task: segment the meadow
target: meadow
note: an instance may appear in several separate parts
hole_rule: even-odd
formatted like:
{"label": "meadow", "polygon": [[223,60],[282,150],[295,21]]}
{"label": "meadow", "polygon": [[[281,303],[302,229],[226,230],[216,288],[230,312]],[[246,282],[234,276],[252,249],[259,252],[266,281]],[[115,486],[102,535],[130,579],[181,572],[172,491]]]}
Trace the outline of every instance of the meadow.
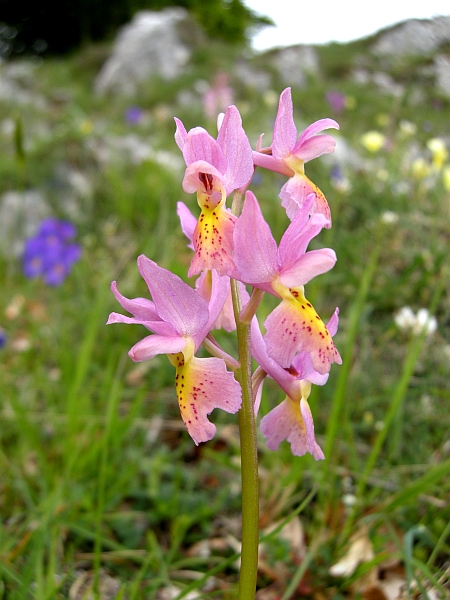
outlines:
{"label": "meadow", "polygon": [[[229,73],[235,101],[253,147],[262,132],[269,145],[279,96],[285,86],[272,73],[272,89],[258,90],[233,76],[233,53],[218,46],[196,56],[191,70],[174,82],[148,81],[133,98],[95,96],[91,86],[106,49],[96,45],[67,58],[15,65],[16,96],[0,99],[0,196],[15,193],[0,243],[0,443],[0,599],[98,599],[235,598],[238,567],[240,530],[240,471],[237,417],[216,411],[211,416],[219,431],[213,441],[195,446],[182,424],[173,385],[173,368],[164,356],[135,365],[126,353],[144,335],[140,326],[105,325],[110,311],[121,311],[109,288],[115,279],[126,297],[149,296],[136,268],[136,257],[142,253],[184,278],[191,257],[175,211],[178,199],[196,210],[195,200],[180,188],[185,165],[174,140],[174,115],[189,128],[201,125],[215,135],[215,120],[206,118],[201,97],[219,67]],[[338,258],[335,268],[307,285],[308,296],[326,321],[338,305],[341,321],[335,340],[344,364],[333,366],[327,385],[313,388],[310,403],[325,461],[292,456],[285,441],[276,452],[269,451],[261,435],[259,446],[261,548],[257,598],[261,600],[368,598],[446,598],[450,588],[450,440],[449,436],[450,290],[450,102],[417,76],[415,60],[392,67],[402,93],[381,89],[375,80],[357,81],[349,75],[357,46],[320,48],[323,71],[303,89],[292,89],[298,130],[326,116],[339,121],[336,153],[307,163],[305,172],[324,191],[333,213],[333,228],[321,232],[310,247],[333,247]],[[40,219],[49,216],[72,221],[83,253],[61,285],[55,287],[24,275],[21,256],[22,241],[35,233]],[[278,239],[288,222],[276,198],[284,176],[257,171],[252,186]],[[275,383],[267,381],[262,398],[263,415],[283,397]],[[236,352],[233,339],[223,332],[216,337],[231,354]],[[418,309],[428,309],[430,317],[417,321]],[[409,305],[409,321],[397,315]],[[368,72],[379,67],[374,61],[364,65]],[[12,65],[0,64],[0,75]]]}

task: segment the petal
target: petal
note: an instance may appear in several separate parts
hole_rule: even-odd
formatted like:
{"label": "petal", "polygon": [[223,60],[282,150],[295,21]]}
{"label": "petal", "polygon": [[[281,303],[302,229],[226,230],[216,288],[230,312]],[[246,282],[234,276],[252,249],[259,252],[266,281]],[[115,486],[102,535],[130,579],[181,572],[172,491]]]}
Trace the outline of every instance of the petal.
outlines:
{"label": "petal", "polygon": [[211,287],[210,296],[208,301],[209,317],[207,324],[204,327],[194,338],[195,344],[195,350],[197,350],[203,340],[212,328],[215,328],[215,324],[224,307],[227,297],[230,293],[230,281],[229,277],[220,277],[214,269],[212,272],[209,272],[211,279]]}
{"label": "petal", "polygon": [[287,287],[297,287],[305,284],[318,275],[325,273],[333,268],[337,260],[335,252],[331,249],[326,248],[308,252],[299,258],[292,266],[287,269],[282,271],[280,275],[280,281]]}
{"label": "petal", "polygon": [[332,136],[326,135],[319,135],[306,140],[298,147],[294,148],[292,153],[298,158],[304,161],[305,163],[324,154],[331,153],[335,151],[336,141]]}
{"label": "petal", "polygon": [[[292,453],[297,456],[302,456],[308,452],[312,454],[317,461],[324,458],[322,451],[314,440],[312,447],[308,438],[307,428],[298,403],[287,397],[284,401],[271,411],[261,420],[260,427],[262,433],[267,440],[267,445],[269,449],[276,450],[281,442],[286,439],[290,444]],[[308,425],[311,432],[311,421]],[[310,414],[305,415],[309,418]]]}
{"label": "petal", "polygon": [[139,271],[146,282],[152,296],[159,317],[172,325],[178,334],[191,337],[205,326],[208,320],[209,314],[206,302],[189,286],[177,276],[169,271],[160,267],[154,262],[142,255],[138,259]]}
{"label": "petal", "polygon": [[291,300],[285,299],[270,313],[265,322],[267,332],[264,338],[267,346],[267,351],[270,356],[283,367],[288,368],[290,367],[297,352],[304,351],[309,352],[315,371],[322,375],[328,373],[333,362],[341,364],[341,358],[336,348],[329,332],[311,304],[306,299],[299,289],[290,291],[295,295]]}
{"label": "petal", "polygon": [[296,143],[297,133],[293,117],[293,107],[290,87],[286,88],[280,96],[278,112],[275,120],[272,145],[272,153],[275,158],[279,159],[284,158],[290,154]]}
{"label": "petal", "polygon": [[151,359],[155,356],[161,354],[175,354],[182,351],[186,345],[186,339],[180,336],[171,337],[154,334],[146,337],[141,340],[131,348],[128,354],[134,362],[140,362]]}
{"label": "petal", "polygon": [[328,203],[322,191],[302,173],[297,173],[288,180],[281,190],[279,196],[282,200],[282,205],[285,209],[288,217],[292,220],[303,205],[308,195],[315,192],[316,198],[311,208],[311,214],[319,213],[323,214],[329,223],[324,227],[331,228],[331,215]]}
{"label": "petal", "polygon": [[242,212],[235,225],[234,238],[234,260],[239,274],[239,278],[246,283],[255,284],[272,281],[278,273],[277,246],[269,227],[263,217],[258,201],[252,192],[247,192]]}
{"label": "petal", "polygon": [[187,238],[188,238],[190,242],[187,246],[194,251],[193,243],[192,243],[194,231],[197,223],[197,220],[186,205],[182,202],[177,202],[177,213],[179,217],[182,231]]}
{"label": "petal", "polygon": [[196,444],[210,440],[214,437],[217,428],[206,418],[215,408],[219,408],[233,414],[241,408],[241,387],[234,377],[233,373],[227,371],[224,361],[218,358],[194,358],[177,367],[176,382],[177,396],[183,421],[190,435]]}
{"label": "petal", "polygon": [[212,188],[215,190],[222,188],[225,184],[221,172],[205,160],[199,160],[190,164],[186,169],[182,184],[183,190],[187,193],[193,193],[198,191],[207,192],[204,188],[204,184],[200,178],[200,173],[208,174],[213,176]]}
{"label": "petal", "polygon": [[199,127],[190,130],[185,139],[183,150],[183,154],[187,166],[197,161],[205,161],[217,169],[221,174],[225,173],[227,166],[227,162],[222,149],[215,139],[204,129]]}
{"label": "petal", "polygon": [[219,131],[217,141],[222,149],[227,161],[227,165],[224,177],[227,195],[233,190],[245,185],[250,181],[254,171],[252,152],[251,146],[242,126],[242,121],[238,109],[234,106],[230,106],[227,110]]}
{"label": "petal", "polygon": [[327,328],[330,333],[333,337],[336,333],[338,328],[339,316],[339,308],[336,308],[328,323],[327,324]]}
{"label": "petal", "polygon": [[308,442],[308,446],[310,454],[317,460],[323,460],[325,457],[321,449],[316,442],[315,438],[314,429],[314,424],[313,419],[309,405],[306,399],[302,396],[300,403],[300,410],[306,429],[306,433]]}
{"label": "petal", "polygon": [[142,298],[128,299],[119,293],[115,280],[111,284],[111,289],[116,299],[123,308],[134,316],[138,322],[161,320],[156,310],[154,303],[148,299]]}
{"label": "petal", "polygon": [[307,246],[312,238],[320,232],[325,223],[320,219],[318,221],[316,216],[310,218],[311,208],[315,200],[315,194],[311,193],[307,197],[283,235],[280,242],[278,253],[279,263],[283,268],[287,268],[297,260],[306,250]]}
{"label": "petal", "polygon": [[294,358],[289,372],[295,374],[297,380],[305,380],[316,385],[324,385],[327,381],[329,377],[329,373],[322,375],[315,371],[309,354],[304,351],[300,351]]}
{"label": "petal", "polygon": [[300,147],[306,141],[310,139],[317,134],[326,129],[333,128],[339,130],[340,128],[338,123],[332,119],[326,118],[315,121],[315,122],[310,125],[302,132],[296,145],[296,149]]}
{"label": "petal", "polygon": [[262,153],[254,150],[253,155],[253,161],[255,166],[259,166],[268,170],[270,170],[290,177],[294,175],[294,172],[287,164],[283,159],[278,159],[271,155]]}
{"label": "petal", "polygon": [[205,206],[202,210],[194,234],[193,240],[194,244],[195,254],[188,273],[188,277],[198,274],[203,270],[210,270],[215,269],[220,276],[231,275],[235,269],[235,264],[232,259],[233,251],[233,234],[236,218],[231,212],[224,208],[223,204],[210,209]]}
{"label": "petal", "polygon": [[293,395],[296,384],[295,381],[295,377],[288,371],[283,368],[272,358],[268,354],[266,345],[261,333],[256,317],[254,317],[251,326],[251,346],[252,356],[261,368],[272,378],[276,381],[281,388],[285,391],[287,395]]}
{"label": "petal", "polygon": [[183,124],[179,119],[175,117],[174,119],[177,126],[176,129],[175,136],[175,140],[178,146],[182,152],[184,147],[186,136],[187,138],[187,133],[185,128]]}
{"label": "petal", "polygon": [[308,379],[309,381],[309,376],[315,373],[313,365],[311,359],[310,355],[304,351],[300,351],[294,358],[291,366],[289,370],[297,379],[302,380]]}
{"label": "petal", "polygon": [[212,329],[218,330],[223,329],[228,332],[235,331],[236,329],[236,323],[234,313],[231,290],[231,286],[229,284],[227,295],[225,301],[221,310],[219,314],[213,324]]}
{"label": "petal", "polygon": [[265,378],[267,374],[261,367],[257,367],[252,377],[252,393],[253,407],[255,416],[257,415],[261,403],[262,395],[263,383]]}
{"label": "petal", "polygon": [[160,320],[154,321],[149,321],[132,318],[114,312],[109,315],[106,325],[119,323],[132,324],[137,324],[145,326],[146,328],[155,333],[160,335],[172,337],[177,336],[177,333],[170,323],[165,322]]}

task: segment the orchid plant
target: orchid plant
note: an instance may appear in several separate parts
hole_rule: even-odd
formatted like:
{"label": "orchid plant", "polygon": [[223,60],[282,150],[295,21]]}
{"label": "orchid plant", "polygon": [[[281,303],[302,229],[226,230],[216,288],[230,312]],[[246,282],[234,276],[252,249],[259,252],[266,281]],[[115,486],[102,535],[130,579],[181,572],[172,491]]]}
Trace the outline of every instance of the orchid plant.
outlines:
{"label": "orchid plant", "polygon": [[[238,414],[241,448],[242,504],[242,546],[239,596],[241,600],[255,598],[258,549],[258,479],[256,423],[264,379],[271,377],[286,394],[286,399],[261,418],[260,429],[269,449],[274,450],[286,439],[294,455],[310,453],[317,461],[325,457],[315,438],[313,419],[308,400],[312,385],[323,385],[327,380],[332,363],[342,363],[332,338],[338,327],[338,308],[326,325],[305,296],[305,285],[315,277],[330,270],[337,260],[332,248],[307,251],[308,243],[324,229],[331,227],[330,209],[323,193],[305,174],[304,166],[309,160],[334,151],[335,140],[321,131],[339,126],[334,120],[324,119],[311,124],[298,138],[293,116],[291,92],[289,87],[281,93],[271,147],[262,148],[261,136],[253,152],[244,130],[238,109],[232,105],[218,119],[217,140],[199,126],[187,132],[181,120],[176,119],[175,139],[187,164],[182,186],[187,193],[196,194],[200,212],[197,218],[184,203],[177,204],[181,225],[193,254],[187,277],[198,275],[195,289],[142,254],[138,259],[138,268],[147,285],[152,299],[123,297],[114,281],[110,287],[118,302],[132,317],[116,313],[110,315],[108,323],[142,324],[150,333],[130,349],[129,357],[136,362],[149,360],[159,354],[166,354],[175,371],[175,386],[182,420],[195,444],[212,440],[217,429],[207,416],[216,408]],[[281,204],[291,221],[278,247],[255,195],[247,190],[256,167],[273,170],[288,177],[280,192]],[[237,331],[238,358],[234,358],[222,349],[213,336],[212,330]],[[258,323],[257,310],[265,292],[281,300],[264,322],[264,336]],[[207,358],[195,357],[201,345],[212,355]],[[252,359],[259,365],[252,374]],[[232,195],[231,208],[226,204]]]}

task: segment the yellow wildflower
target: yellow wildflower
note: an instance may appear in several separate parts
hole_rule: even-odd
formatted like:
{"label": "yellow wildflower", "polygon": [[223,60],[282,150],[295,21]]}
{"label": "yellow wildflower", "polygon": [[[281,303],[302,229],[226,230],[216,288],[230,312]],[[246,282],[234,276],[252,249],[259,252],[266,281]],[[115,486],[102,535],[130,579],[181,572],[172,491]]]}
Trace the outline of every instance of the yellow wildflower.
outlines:
{"label": "yellow wildflower", "polygon": [[375,153],[379,151],[383,146],[385,142],[385,136],[377,131],[369,131],[362,136],[360,141],[363,146],[368,150]]}
{"label": "yellow wildflower", "polygon": [[427,146],[432,154],[432,161],[434,166],[437,170],[441,170],[448,156],[448,152],[444,141],[440,138],[433,138],[427,141]]}

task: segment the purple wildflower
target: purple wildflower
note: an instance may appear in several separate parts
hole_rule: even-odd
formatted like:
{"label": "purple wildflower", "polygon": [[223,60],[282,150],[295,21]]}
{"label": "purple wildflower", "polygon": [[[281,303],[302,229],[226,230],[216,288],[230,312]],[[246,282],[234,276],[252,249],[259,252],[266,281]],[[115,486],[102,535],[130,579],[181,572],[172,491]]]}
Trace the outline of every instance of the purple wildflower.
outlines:
{"label": "purple wildflower", "polygon": [[143,111],[140,107],[136,106],[131,106],[126,109],[125,114],[125,120],[127,124],[132,125],[138,125],[142,119],[143,115]]}
{"label": "purple wildflower", "polygon": [[346,98],[345,94],[339,92],[334,90],[331,90],[326,93],[326,98],[327,102],[332,110],[337,114],[342,113],[345,108],[346,104]]}
{"label": "purple wildflower", "polygon": [[23,266],[25,277],[32,278],[42,276],[47,285],[56,286],[61,285],[73,265],[81,256],[81,247],[77,244],[70,241],[76,236],[76,228],[72,223],[51,218],[42,222],[36,235],[26,241],[23,257]]}
{"label": "purple wildflower", "polygon": [[6,333],[3,328],[0,327],[0,349],[1,349],[5,346],[7,341],[7,337]]}

